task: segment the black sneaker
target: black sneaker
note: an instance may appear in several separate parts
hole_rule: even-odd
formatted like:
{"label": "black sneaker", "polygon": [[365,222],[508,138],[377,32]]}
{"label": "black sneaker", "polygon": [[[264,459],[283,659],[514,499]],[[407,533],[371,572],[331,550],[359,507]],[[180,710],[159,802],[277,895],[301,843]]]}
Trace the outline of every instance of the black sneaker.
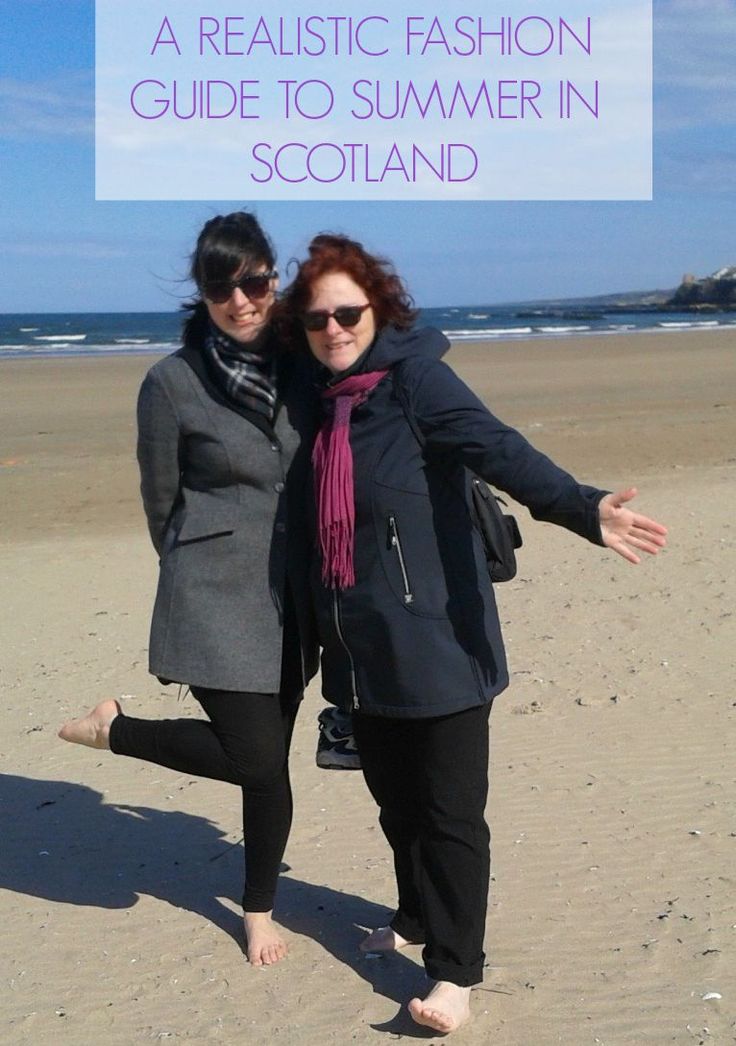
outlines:
{"label": "black sneaker", "polygon": [[324,769],[347,770],[361,770],[361,762],[352,731],[352,720],[350,715],[333,706],[328,706],[318,714],[319,736],[316,757],[317,766]]}

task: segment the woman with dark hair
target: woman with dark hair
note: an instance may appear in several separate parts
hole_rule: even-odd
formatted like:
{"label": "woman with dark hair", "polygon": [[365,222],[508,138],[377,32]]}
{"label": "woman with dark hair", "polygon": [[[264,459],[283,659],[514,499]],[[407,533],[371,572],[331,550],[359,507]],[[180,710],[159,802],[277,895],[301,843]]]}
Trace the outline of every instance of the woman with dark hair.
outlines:
{"label": "woman with dark hair", "polygon": [[155,363],[144,380],[138,402],[138,455],[143,503],[153,543],[161,562],[151,633],[149,670],[163,681],[187,684],[209,719],[152,720],[129,717],[114,700],[103,701],[87,717],[64,724],[59,735],[66,740],[146,760],[186,773],[234,783],[242,789],[245,857],[244,919],[248,958],[255,966],[277,962],[287,948],[271,917],[280,865],[293,816],[287,757],[295,718],[305,685],[317,667],[306,568],[309,552],[299,543],[305,529],[300,523],[314,422],[310,404],[307,361],[280,352],[268,323],[278,281],[273,248],[254,216],[242,211],[210,219],[202,229],[192,256],[190,273],[199,293],[190,305],[181,350]]}
{"label": "woman with dark hair", "polygon": [[442,1033],[454,1030],[469,1016],[469,990],[482,979],[484,928],[489,878],[489,832],[484,817],[488,785],[488,720],[492,701],[509,683],[497,611],[483,546],[470,510],[470,469],[526,505],[535,518],[557,523],[637,564],[640,552],[655,553],[665,544],[665,527],[626,508],[634,489],[614,494],[580,484],[493,415],[441,359],[449,345],[439,330],[412,330],[414,315],[403,285],[387,263],[345,237],[324,235],[314,239],[281,306],[284,330],[320,363],[324,420],[312,452],[318,557],[312,577],[322,653],[323,692],[327,700],[350,712],[365,779],[380,809],[380,824],[393,851],[399,902],[390,926],[374,930],[362,945],[365,951],[386,951],[422,941],[425,969],[434,983],[426,998],[408,1003],[413,1019]]}

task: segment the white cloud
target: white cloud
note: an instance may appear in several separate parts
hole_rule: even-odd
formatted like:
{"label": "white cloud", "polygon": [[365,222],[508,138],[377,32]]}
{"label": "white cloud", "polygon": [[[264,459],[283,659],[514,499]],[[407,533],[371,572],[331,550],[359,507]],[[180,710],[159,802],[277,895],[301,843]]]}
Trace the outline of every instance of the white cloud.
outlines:
{"label": "white cloud", "polygon": [[664,184],[681,192],[701,193],[729,197],[733,194],[734,176],[736,169],[736,153],[718,152],[694,159],[692,154],[682,147],[678,150],[673,150],[662,157],[657,167],[657,178],[654,185]]}
{"label": "white cloud", "polygon": [[93,132],[93,88],[89,77],[86,73],[61,79],[35,82],[8,78],[0,78],[0,137],[16,139],[67,138],[87,136]]}
{"label": "white cloud", "polygon": [[658,129],[666,131],[712,124],[732,124],[736,118],[736,77],[734,73],[734,54],[736,50],[736,4],[731,0],[669,0],[655,5],[655,82],[658,105]]}

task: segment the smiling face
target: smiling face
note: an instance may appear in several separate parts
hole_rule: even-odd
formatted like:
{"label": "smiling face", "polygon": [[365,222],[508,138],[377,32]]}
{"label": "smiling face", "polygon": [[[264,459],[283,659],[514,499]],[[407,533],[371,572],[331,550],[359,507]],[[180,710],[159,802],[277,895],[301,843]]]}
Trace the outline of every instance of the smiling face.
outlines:
{"label": "smiling face", "polygon": [[[332,315],[323,331],[304,331],[313,354],[333,375],[348,369],[371,344],[376,334],[376,328],[373,310],[370,306],[363,311],[357,324],[352,327],[342,327]],[[368,297],[363,288],[344,272],[330,272],[318,278],[313,285],[308,311],[323,311],[332,313],[341,306],[359,306],[368,303]]]}
{"label": "smiling face", "polygon": [[[203,296],[211,320],[221,331],[238,342],[246,344],[255,340],[267,324],[278,284],[278,279],[274,278],[270,281],[268,293],[262,297],[250,297],[238,287],[233,290],[229,298],[220,304],[207,299],[205,287]],[[232,274],[231,280],[239,279],[244,273],[253,274],[269,272],[269,267],[264,264],[258,264],[251,266],[244,264]]]}

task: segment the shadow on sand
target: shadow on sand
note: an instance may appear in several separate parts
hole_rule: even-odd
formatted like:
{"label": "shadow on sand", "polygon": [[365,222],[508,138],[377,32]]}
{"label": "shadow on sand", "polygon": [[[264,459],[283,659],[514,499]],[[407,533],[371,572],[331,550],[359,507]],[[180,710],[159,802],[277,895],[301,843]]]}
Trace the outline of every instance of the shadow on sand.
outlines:
{"label": "shadow on sand", "polygon": [[[110,909],[134,907],[140,895],[149,895],[207,919],[242,946],[243,935],[241,918],[218,897],[238,898],[243,864],[242,845],[232,846],[216,823],[195,815],[140,806],[107,805],[101,794],[88,786],[0,774],[0,809],[2,848],[0,859],[0,888],[61,903]],[[363,932],[359,927],[385,925],[391,913],[384,907],[352,895],[284,875],[280,879],[277,918],[290,931],[313,939],[372,986],[373,991],[401,1005],[412,996],[427,991],[422,968],[401,953],[380,959],[365,957],[357,948]],[[403,1008],[388,1022],[375,1029],[424,1039],[435,1034],[417,1026]]]}

